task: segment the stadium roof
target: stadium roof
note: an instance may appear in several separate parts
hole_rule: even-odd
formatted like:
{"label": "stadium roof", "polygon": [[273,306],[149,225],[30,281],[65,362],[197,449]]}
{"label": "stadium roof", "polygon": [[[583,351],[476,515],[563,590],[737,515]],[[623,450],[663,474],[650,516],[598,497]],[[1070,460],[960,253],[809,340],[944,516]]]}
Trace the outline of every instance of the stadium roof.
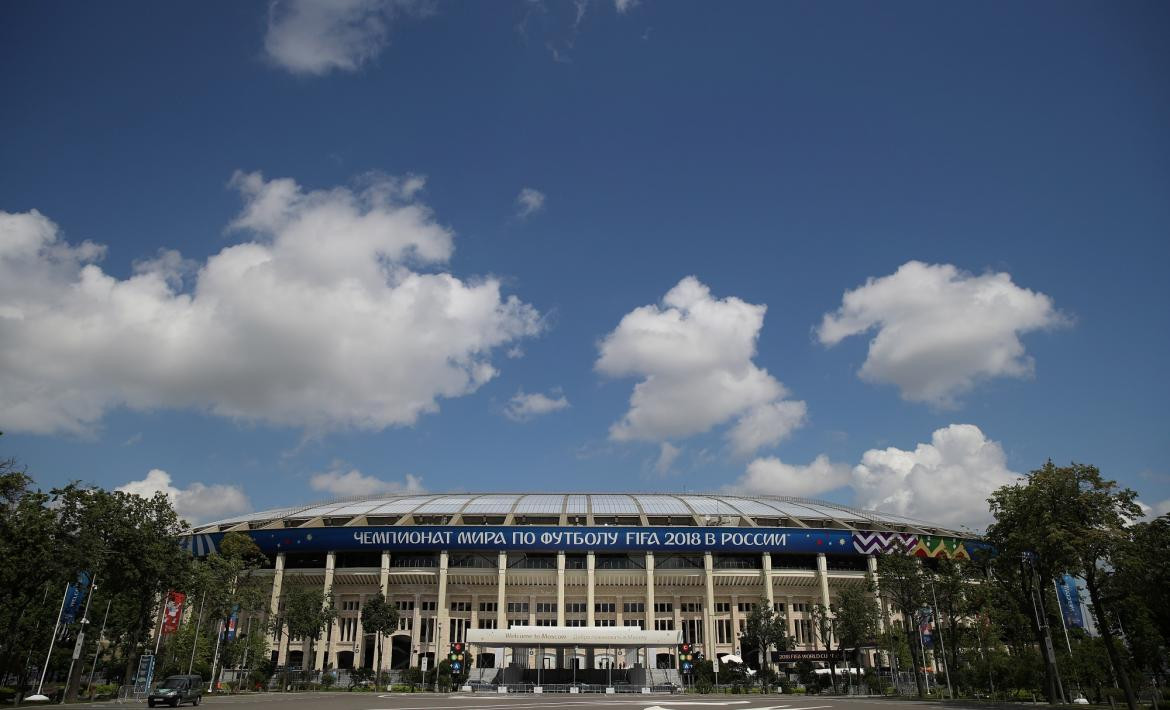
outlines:
{"label": "stadium roof", "polygon": [[431,525],[490,524],[515,525],[671,525],[767,527],[891,531],[972,538],[971,531],[961,531],[902,516],[859,509],[831,502],[791,497],[685,493],[679,494],[647,493],[487,493],[415,494],[360,497],[256,512],[195,526],[195,532],[204,533],[259,529],[383,525]]}

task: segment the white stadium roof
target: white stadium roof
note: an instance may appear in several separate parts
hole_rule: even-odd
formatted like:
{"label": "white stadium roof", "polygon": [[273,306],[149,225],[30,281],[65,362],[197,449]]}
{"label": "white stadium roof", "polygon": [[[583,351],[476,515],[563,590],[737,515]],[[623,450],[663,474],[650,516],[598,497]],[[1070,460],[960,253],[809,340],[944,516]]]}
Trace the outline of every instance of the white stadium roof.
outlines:
{"label": "white stadium roof", "polygon": [[365,497],[260,511],[195,526],[195,532],[206,533],[271,528],[380,525],[444,524],[567,525],[711,525],[791,527],[894,531],[947,536],[970,536],[970,531],[959,531],[903,516],[863,510],[831,502],[779,496],[741,496],[722,494],[606,493],[514,493],[401,494]]}

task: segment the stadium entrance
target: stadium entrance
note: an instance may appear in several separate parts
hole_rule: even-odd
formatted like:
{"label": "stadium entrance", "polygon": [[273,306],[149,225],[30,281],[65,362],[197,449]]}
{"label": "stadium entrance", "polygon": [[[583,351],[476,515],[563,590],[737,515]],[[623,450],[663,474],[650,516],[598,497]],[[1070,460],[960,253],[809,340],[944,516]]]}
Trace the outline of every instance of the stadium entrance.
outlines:
{"label": "stadium entrance", "polygon": [[[682,642],[682,631],[647,631],[637,627],[600,627],[516,626],[510,629],[467,629],[467,643],[476,649],[478,655],[494,654],[501,667],[473,669],[468,681],[508,685],[555,686],[654,687],[682,685],[676,668],[653,668],[661,654],[655,652],[660,649],[676,649]],[[639,660],[630,667],[615,665],[618,649],[633,650]]]}

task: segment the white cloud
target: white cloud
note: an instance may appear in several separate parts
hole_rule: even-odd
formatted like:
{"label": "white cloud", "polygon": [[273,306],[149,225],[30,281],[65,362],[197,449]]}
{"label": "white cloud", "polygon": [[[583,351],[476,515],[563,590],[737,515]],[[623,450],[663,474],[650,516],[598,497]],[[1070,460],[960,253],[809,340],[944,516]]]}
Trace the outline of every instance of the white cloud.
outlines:
{"label": "white cloud", "polygon": [[698,434],[736,418],[736,423],[727,434],[734,451],[745,456],[761,446],[775,444],[804,420],[804,402],[786,401],[787,391],[780,382],[752,362],[767,306],[749,304],[737,298],[714,299],[706,286],[692,276],[683,279],[664,296],[662,306],[646,305],[625,315],[616,329],[603,339],[595,368],[610,377],[642,377],[631,395],[629,412],[610,428],[610,438],[620,441],[639,440],[658,442]]}
{"label": "white cloud", "polygon": [[251,510],[251,504],[240,486],[219,484],[206,485],[200,482],[195,482],[183,490],[174,486],[170,474],[160,469],[151,469],[143,480],[128,482],[115,490],[150,498],[157,493],[164,493],[180,516],[192,524],[209,519],[226,517]]}
{"label": "white cloud", "polygon": [[754,459],[744,474],[726,489],[731,492],[747,494],[811,497],[845,487],[851,488],[855,505],[861,508],[913,518],[945,526],[983,529],[991,520],[987,500],[995,489],[1021,480],[1021,475],[1008,469],[1004,452],[999,443],[988,439],[977,426],[966,424],[953,424],[933,432],[931,443],[921,443],[912,451],[891,448],[867,450],[856,467],[832,462],[823,454],[807,465],[788,464],[774,457]]}
{"label": "white cloud", "polygon": [[624,14],[639,4],[639,0],[614,0],[615,8],[618,14]]}
{"label": "white cloud", "polygon": [[410,474],[405,475],[404,481],[387,481],[366,475],[357,469],[343,471],[339,468],[335,468],[330,471],[313,475],[310,479],[310,485],[313,490],[326,492],[338,498],[375,495],[381,493],[418,493],[424,490],[421,478]]}
{"label": "white cloud", "polygon": [[1170,499],[1166,499],[1151,506],[1140,500],[1135,500],[1141,511],[1141,518],[1147,520],[1170,514]]}
{"label": "white cloud", "polygon": [[376,58],[388,44],[390,24],[399,16],[429,13],[429,5],[413,0],[330,0],[324,3],[313,0],[275,0],[270,5],[268,24],[264,45],[269,59],[277,65],[295,74],[323,75],[335,70],[355,71]]}
{"label": "white cloud", "polygon": [[566,397],[557,390],[552,391],[553,397],[540,393],[525,393],[521,390],[513,396],[504,410],[504,415],[516,422],[526,421],[539,416],[568,408],[570,404]]}
{"label": "white cloud", "polygon": [[258,173],[238,174],[231,181],[244,197],[244,208],[231,227],[251,239],[226,247],[192,270],[192,287],[180,288],[181,260],[176,253],[143,263],[125,280],[106,274],[95,262],[105,249],[88,242],[73,247],[62,240],[56,225],[37,212],[0,215],[0,426],[16,431],[89,433],[109,408],[123,406],[138,410],[187,407],[233,418],[301,428],[314,433],[346,428],[374,430],[414,423],[421,414],[438,411],[438,399],[468,395],[497,374],[490,356],[541,330],[539,313],[514,297],[503,297],[497,279],[463,281],[448,273],[421,271],[441,267],[453,252],[453,236],[417,198],[423,179],[369,176],[361,188],[305,191],[291,179],[266,180]]}
{"label": "white cloud", "polygon": [[850,471],[848,465],[831,462],[826,456],[822,455],[806,465],[784,463],[776,457],[758,458],[749,463],[745,474],[734,483],[727,487],[727,491],[742,494],[811,497],[845,486],[850,482]]}
{"label": "white cloud", "polygon": [[668,442],[662,442],[660,446],[660,451],[654,465],[655,471],[659,474],[667,474],[682,450]]}
{"label": "white cloud", "polygon": [[536,189],[526,187],[522,188],[516,199],[517,211],[517,218],[524,219],[537,212],[543,209],[544,203],[546,198],[544,194]]}
{"label": "white cloud", "polygon": [[739,456],[749,456],[758,449],[774,445],[791,434],[791,432],[803,425],[806,419],[807,407],[804,401],[784,400],[758,405],[747,411],[727,433],[733,450]]}
{"label": "white cloud", "polygon": [[1034,364],[1020,340],[1022,333],[1066,324],[1068,319],[1057,311],[1048,296],[1016,286],[1007,273],[990,273],[975,277],[950,265],[931,265],[911,260],[889,276],[868,279],[865,285],[845,293],[841,307],[834,314],[825,314],[816,334],[824,345],[833,346],[845,338],[878,328],[859,374],[865,381],[896,384],[904,399],[951,407],[957,396],[971,389],[978,380],[999,376],[1025,377],[1032,375]]}
{"label": "white cloud", "polygon": [[859,465],[853,469],[852,481],[857,503],[860,507],[897,514],[945,525],[983,529],[991,520],[987,499],[996,488],[1018,482],[1021,475],[1007,468],[1005,454],[1000,444],[987,438],[977,426],[966,424],[953,424],[934,432],[929,444],[921,443],[912,451],[893,448],[866,450]]}

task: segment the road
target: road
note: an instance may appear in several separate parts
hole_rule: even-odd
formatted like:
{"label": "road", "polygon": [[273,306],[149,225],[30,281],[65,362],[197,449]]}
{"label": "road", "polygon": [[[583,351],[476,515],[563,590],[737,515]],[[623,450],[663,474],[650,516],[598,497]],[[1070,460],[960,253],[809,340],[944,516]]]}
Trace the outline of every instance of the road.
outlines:
{"label": "road", "polygon": [[[863,698],[811,697],[778,695],[747,697],[739,696],[661,695],[538,695],[522,694],[500,695],[488,693],[462,694],[410,694],[334,693],[263,694],[240,696],[208,697],[202,701],[205,706],[227,710],[247,710],[254,707],[269,710],[388,710],[522,710],[586,710],[601,709],[624,710],[879,710],[878,706],[891,710],[924,710],[925,706],[943,707],[932,703]],[[68,706],[75,708],[145,707],[145,702],[129,702],[122,704],[104,703]],[[947,710],[964,710],[950,704]]]}

